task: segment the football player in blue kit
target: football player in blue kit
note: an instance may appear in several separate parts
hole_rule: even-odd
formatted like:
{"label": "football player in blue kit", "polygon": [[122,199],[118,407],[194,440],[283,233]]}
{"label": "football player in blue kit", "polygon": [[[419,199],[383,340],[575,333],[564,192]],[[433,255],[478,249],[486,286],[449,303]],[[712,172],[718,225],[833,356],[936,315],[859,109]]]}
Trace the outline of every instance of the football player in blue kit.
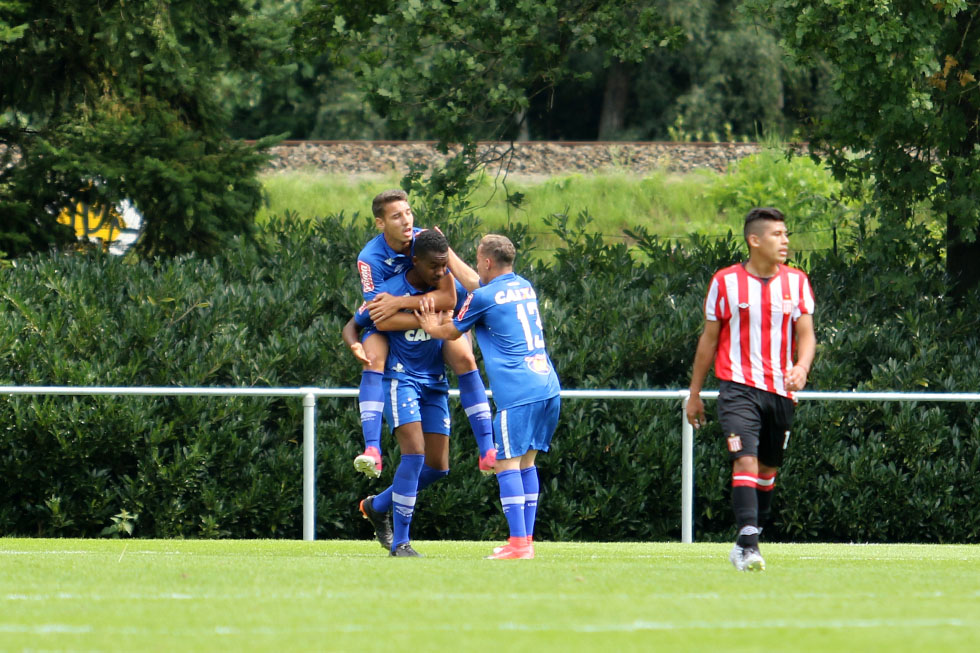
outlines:
{"label": "football player in blue kit", "polygon": [[[388,350],[383,377],[384,417],[394,432],[402,454],[391,486],[376,496],[370,496],[360,502],[360,511],[372,524],[379,542],[390,550],[391,556],[414,557],[419,555],[410,544],[410,525],[418,492],[449,474],[449,445],[450,417],[448,405],[448,386],[442,349],[443,343],[425,333],[412,313],[403,311],[377,323],[372,323],[367,310],[363,307],[344,328],[344,340],[350,344],[357,341],[357,327],[375,327],[387,336]],[[415,237],[413,266],[386,281],[386,291],[397,297],[413,297],[417,305],[420,295],[432,292],[447,275],[448,243],[443,235],[436,231],[422,231]],[[460,305],[464,298],[465,290],[460,285],[458,295]],[[387,518],[389,511],[393,512],[394,532]]]}
{"label": "football player in blue kit", "polygon": [[473,328],[483,357],[496,410],[493,422],[497,458],[495,470],[499,486],[500,499],[510,534],[507,544],[494,549],[491,559],[526,559],[534,557],[533,536],[539,489],[535,459],[538,452],[547,452],[558,422],[560,406],[560,383],[546,349],[536,292],[530,282],[514,273],[515,247],[505,236],[492,234],[484,237],[477,247],[477,271],[464,264],[450,249],[450,270],[470,293],[452,321],[447,313],[438,311],[431,297],[423,297],[416,315],[424,330],[435,338],[453,340]]}
{"label": "football player in blue kit", "polygon": [[[373,199],[372,208],[379,234],[368,242],[358,255],[357,266],[364,301],[373,322],[378,323],[394,316],[400,311],[417,308],[417,300],[390,292],[387,281],[411,268],[414,238],[423,230],[414,227],[414,217],[405,192],[399,189],[383,191]],[[379,477],[382,469],[382,415],[384,403],[382,380],[389,345],[385,335],[369,326],[362,334],[361,341],[348,344],[363,367],[359,391],[359,406],[365,449],[354,461],[354,468],[373,479]],[[478,445],[479,469],[486,474],[492,473],[495,461],[488,399],[469,342],[450,343],[445,349],[445,359],[459,379],[460,400],[471,426]],[[452,310],[457,302],[453,284],[447,275],[432,294],[437,307],[443,310]]]}

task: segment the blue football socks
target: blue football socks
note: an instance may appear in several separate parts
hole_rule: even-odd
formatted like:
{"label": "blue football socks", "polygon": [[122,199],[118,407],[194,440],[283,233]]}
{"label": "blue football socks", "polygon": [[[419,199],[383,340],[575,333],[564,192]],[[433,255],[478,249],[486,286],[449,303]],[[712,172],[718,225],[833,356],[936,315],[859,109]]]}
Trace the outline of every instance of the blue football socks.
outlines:
{"label": "blue football socks", "polygon": [[[449,474],[449,470],[436,470],[423,463],[418,479],[417,493],[439,480],[445,477]],[[392,498],[393,486],[390,486],[372,498],[372,506],[375,511],[380,512],[388,512],[392,506]]]}
{"label": "blue football socks", "polygon": [[527,535],[525,521],[525,494],[520,470],[513,469],[500,472],[496,475],[498,480],[500,497],[503,511],[508,524],[510,537],[518,537],[522,538]]}
{"label": "blue football socks", "polygon": [[425,457],[421,454],[403,454],[395,471],[394,478],[392,485],[391,499],[393,507],[393,526],[394,534],[392,546],[392,550],[402,543],[409,541],[410,526],[415,507],[419,476]]}
{"label": "blue football socks", "polygon": [[478,448],[481,457],[485,455],[488,450],[494,447],[492,431],[492,416],[484,384],[478,370],[474,370],[458,376],[458,380],[460,401],[470,423]]}
{"label": "blue football socks", "polygon": [[521,474],[525,498],[524,512],[526,535],[533,537],[539,491],[539,484],[536,466],[532,466],[521,470]]}
{"label": "blue football socks", "polygon": [[359,390],[359,406],[362,429],[365,444],[365,448],[373,446],[381,453],[381,440],[383,417],[384,399],[382,381],[383,377],[382,373],[366,370],[362,374]]}
{"label": "blue football socks", "polygon": [[437,470],[423,463],[421,471],[419,475],[417,491],[420,492],[427,487],[439,480],[445,477],[449,474],[449,470]]}

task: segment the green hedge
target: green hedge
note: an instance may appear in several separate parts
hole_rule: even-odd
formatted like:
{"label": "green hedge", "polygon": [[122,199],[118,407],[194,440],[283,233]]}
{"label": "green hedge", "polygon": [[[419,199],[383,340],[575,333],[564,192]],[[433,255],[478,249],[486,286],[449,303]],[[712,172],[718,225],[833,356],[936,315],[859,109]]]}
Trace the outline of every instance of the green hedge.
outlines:
{"label": "green hedge", "polygon": [[[286,218],[270,222],[254,244],[238,243],[218,256],[134,263],[95,253],[33,257],[0,270],[0,383],[16,385],[357,386],[359,369],[340,341],[339,330],[360,299],[352,261],[373,230],[371,220],[340,216],[308,223]],[[114,535],[127,525],[141,537],[301,537],[302,465],[302,408],[299,399],[80,397],[0,397],[0,534],[74,536]],[[778,479],[774,519],[767,540],[980,542],[980,406],[965,404],[802,403],[786,464]],[[739,238],[668,244],[635,230],[635,249],[606,244],[581,220],[559,218],[551,226],[565,243],[548,262],[520,259],[521,269],[539,288],[552,356],[565,388],[685,388],[700,327],[702,298],[713,271],[743,256]],[[810,389],[976,391],[980,386],[976,295],[957,307],[944,295],[946,283],[927,234],[888,250],[860,230],[843,255],[814,256],[806,263],[817,295],[819,349]],[[660,540],[680,537],[679,401],[566,400],[552,452],[541,459],[542,498],[538,536],[543,539]],[[355,400],[321,399],[318,403],[317,538],[369,538],[368,524],[356,514],[356,500],[383,487],[394,467],[389,436],[385,476],[375,483],[355,474],[350,462],[361,444]],[[455,429],[451,476],[425,493],[414,527],[417,538],[501,538],[505,533],[494,482],[477,474],[474,442],[457,402],[453,402]],[[696,538],[722,540],[733,536],[728,491],[730,473],[715,419],[696,438]],[[464,257],[471,255],[478,225],[465,221],[446,228]],[[534,249],[531,238],[517,227],[510,235],[525,253]]]}

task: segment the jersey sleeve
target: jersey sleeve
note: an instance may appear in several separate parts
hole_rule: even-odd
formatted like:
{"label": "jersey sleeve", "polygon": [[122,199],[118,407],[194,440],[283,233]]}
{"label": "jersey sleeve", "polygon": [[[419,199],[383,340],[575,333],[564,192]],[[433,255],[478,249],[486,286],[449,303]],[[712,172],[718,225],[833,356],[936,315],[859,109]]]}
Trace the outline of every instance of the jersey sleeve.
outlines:
{"label": "jersey sleeve", "polygon": [[721,278],[717,273],[711,279],[705,301],[704,310],[706,321],[722,321],[729,318],[727,302],[724,294],[722,290]]}
{"label": "jersey sleeve", "polygon": [[357,270],[361,285],[363,298],[365,302],[369,301],[375,297],[378,293],[383,292],[384,284],[383,270],[380,265],[372,264],[367,258],[359,257],[357,261]]}
{"label": "jersey sleeve", "polygon": [[799,279],[799,301],[795,309],[793,319],[797,319],[802,315],[813,315],[815,308],[815,301],[808,277],[803,272],[798,273]]}
{"label": "jersey sleeve", "polygon": [[486,293],[482,292],[480,288],[468,294],[459,309],[454,320],[454,324],[459,332],[465,332],[470,330],[479,320],[492,304],[488,299]]}
{"label": "jersey sleeve", "polygon": [[357,325],[363,328],[367,328],[374,325],[370,317],[369,311],[367,309],[367,304],[365,301],[354,314],[354,320]]}

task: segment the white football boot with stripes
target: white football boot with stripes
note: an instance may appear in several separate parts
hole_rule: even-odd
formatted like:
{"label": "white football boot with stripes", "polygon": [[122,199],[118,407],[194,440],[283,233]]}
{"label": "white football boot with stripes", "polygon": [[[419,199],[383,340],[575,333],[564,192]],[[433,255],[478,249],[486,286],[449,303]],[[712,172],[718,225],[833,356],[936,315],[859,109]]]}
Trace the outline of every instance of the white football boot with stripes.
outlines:
{"label": "white football boot with stripes", "polygon": [[734,567],[739,571],[745,571],[744,550],[742,547],[736,543],[730,553],[729,558]]}
{"label": "white football boot with stripes", "polygon": [[744,548],[742,557],[743,565],[742,570],[747,571],[765,571],[765,562],[758,548],[753,546]]}

